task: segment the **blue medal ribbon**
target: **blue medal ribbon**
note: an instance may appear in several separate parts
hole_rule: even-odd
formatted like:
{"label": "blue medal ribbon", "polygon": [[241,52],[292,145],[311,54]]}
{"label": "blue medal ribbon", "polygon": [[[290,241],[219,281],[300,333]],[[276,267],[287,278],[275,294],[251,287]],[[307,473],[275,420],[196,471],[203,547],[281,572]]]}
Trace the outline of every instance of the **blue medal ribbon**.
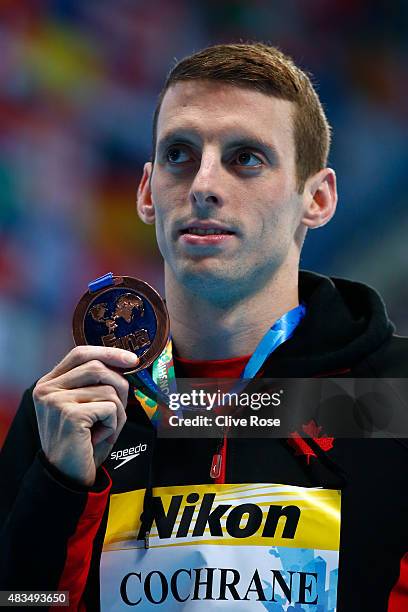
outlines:
{"label": "blue medal ribbon", "polygon": [[254,378],[270,355],[274,351],[282,344],[290,338],[306,313],[306,305],[301,304],[286,313],[276,321],[272,327],[268,330],[259,343],[247,364],[241,376],[242,379],[250,379]]}

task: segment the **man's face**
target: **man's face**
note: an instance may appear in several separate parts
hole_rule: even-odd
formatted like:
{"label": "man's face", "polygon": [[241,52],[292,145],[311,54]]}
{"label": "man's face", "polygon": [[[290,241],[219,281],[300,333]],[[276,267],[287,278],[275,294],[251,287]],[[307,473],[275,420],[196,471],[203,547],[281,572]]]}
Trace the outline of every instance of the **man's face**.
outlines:
{"label": "man's face", "polygon": [[255,91],[207,81],[176,83],[164,96],[157,127],[157,148],[153,170],[148,164],[145,170],[145,190],[150,177],[150,195],[159,248],[165,260],[166,272],[176,281],[195,291],[209,291],[229,297],[240,291],[256,291],[284,264],[297,266],[301,241],[302,195],[297,192],[293,127],[294,104]]}

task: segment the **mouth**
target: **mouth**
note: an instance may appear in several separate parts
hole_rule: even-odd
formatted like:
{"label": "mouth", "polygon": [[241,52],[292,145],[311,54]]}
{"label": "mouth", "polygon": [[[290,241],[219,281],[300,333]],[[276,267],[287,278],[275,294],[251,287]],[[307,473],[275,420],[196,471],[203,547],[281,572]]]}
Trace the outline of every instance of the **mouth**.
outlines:
{"label": "mouth", "polygon": [[235,232],[218,228],[209,228],[193,227],[189,227],[181,230],[180,233],[182,235],[188,234],[201,236],[216,235],[233,235]]}
{"label": "mouth", "polygon": [[186,226],[179,231],[179,236],[182,243],[190,245],[201,246],[206,246],[219,244],[223,244],[232,238],[235,234],[235,232],[226,228],[212,224],[200,225],[193,224],[190,226]]}

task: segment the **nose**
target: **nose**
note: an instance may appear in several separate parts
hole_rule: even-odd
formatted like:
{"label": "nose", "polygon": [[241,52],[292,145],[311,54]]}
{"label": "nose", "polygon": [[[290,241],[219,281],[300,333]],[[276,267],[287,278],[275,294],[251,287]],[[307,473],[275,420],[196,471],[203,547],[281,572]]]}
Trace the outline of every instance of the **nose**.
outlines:
{"label": "nose", "polygon": [[191,204],[204,212],[208,207],[221,206],[223,202],[222,189],[222,165],[216,150],[203,152],[200,165],[192,183],[189,196]]}

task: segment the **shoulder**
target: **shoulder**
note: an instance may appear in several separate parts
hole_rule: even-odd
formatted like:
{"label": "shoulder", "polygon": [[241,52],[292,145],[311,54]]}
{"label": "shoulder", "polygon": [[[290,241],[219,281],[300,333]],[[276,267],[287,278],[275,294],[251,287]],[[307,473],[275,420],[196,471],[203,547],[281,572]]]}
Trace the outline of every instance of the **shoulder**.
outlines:
{"label": "shoulder", "polygon": [[369,364],[377,376],[384,377],[408,377],[408,337],[396,335],[392,335],[388,342],[384,343],[376,352],[372,353],[368,359]]}

